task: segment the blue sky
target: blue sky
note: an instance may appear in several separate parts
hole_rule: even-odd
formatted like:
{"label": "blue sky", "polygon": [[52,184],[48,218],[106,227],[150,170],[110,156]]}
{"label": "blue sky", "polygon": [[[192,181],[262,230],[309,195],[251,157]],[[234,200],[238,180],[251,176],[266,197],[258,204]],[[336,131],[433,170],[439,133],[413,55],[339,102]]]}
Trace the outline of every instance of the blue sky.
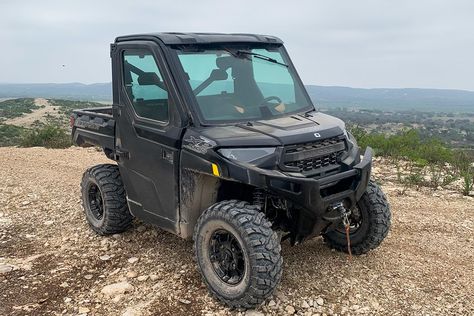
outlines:
{"label": "blue sky", "polygon": [[97,1],[5,0],[0,3],[0,40],[2,49],[0,57],[0,82],[82,82],[86,83],[110,81],[109,43],[118,35],[160,31],[238,32],[272,34],[282,38],[304,82],[310,84],[361,87],[402,87],[474,89],[474,0],[404,0],[276,1],[210,1],[206,0],[196,1]]}

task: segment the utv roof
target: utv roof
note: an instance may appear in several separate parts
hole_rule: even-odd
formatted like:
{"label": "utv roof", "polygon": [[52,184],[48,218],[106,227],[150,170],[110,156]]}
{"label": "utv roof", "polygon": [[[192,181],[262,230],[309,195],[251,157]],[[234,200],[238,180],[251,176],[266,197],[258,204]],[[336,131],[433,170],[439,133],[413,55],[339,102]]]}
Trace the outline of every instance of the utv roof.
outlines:
{"label": "utv roof", "polygon": [[251,34],[235,34],[213,33],[188,33],[167,32],[163,33],[152,33],[129,35],[116,37],[115,43],[126,41],[135,40],[154,40],[158,39],[166,45],[193,44],[231,43],[255,43],[278,44],[283,44],[282,40],[274,36]]}

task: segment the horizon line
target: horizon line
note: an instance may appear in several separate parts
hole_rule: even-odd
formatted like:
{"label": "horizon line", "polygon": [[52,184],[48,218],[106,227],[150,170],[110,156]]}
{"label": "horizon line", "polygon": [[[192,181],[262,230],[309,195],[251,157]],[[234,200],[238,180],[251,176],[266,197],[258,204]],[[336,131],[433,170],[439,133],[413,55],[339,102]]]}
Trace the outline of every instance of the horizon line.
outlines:
{"label": "horizon line", "polygon": [[[409,89],[418,90],[443,90],[458,91],[469,92],[474,93],[474,90],[465,89],[457,88],[443,88],[421,87],[362,87],[339,85],[332,85],[310,84],[304,84],[304,86],[312,86],[330,88],[346,88],[351,89],[374,90],[411,90]],[[109,82],[95,82],[91,83],[75,82],[28,82],[24,83],[12,82],[0,82],[0,85],[66,85],[77,84],[87,86],[101,84],[113,84],[110,80]]]}

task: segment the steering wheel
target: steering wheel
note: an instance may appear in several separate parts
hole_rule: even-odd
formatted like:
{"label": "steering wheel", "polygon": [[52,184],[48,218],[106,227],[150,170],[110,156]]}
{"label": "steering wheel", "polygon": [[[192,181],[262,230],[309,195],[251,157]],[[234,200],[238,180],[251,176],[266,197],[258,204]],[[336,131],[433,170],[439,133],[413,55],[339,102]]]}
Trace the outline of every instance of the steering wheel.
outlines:
{"label": "steering wheel", "polygon": [[275,96],[270,96],[265,98],[261,101],[259,105],[262,105],[268,103],[273,100],[277,101],[279,105],[280,103],[281,105],[282,101],[279,97]]}

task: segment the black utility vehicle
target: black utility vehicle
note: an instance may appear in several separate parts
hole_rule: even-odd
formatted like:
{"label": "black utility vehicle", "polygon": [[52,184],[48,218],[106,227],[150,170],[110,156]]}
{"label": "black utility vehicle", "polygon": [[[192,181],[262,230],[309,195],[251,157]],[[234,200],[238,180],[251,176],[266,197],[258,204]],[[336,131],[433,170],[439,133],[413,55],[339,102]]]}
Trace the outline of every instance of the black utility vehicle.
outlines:
{"label": "black utility vehicle", "polygon": [[287,239],[292,245],[322,235],[326,243],[337,250],[361,254],[377,247],[386,236],[390,226],[390,210],[384,194],[370,178],[372,153],[368,147],[361,159],[359,147],[341,120],[316,111],[280,39],[272,36],[240,34],[155,33],[118,37],[111,46],[113,85],[113,103],[112,107],[76,110],[71,118],[73,140],[80,146],[101,146],[108,157],[118,163],[93,166],[85,172],[82,182],[82,198],[86,217],[92,229],[102,235],[122,232],[128,228],[134,216],[185,238],[193,238],[197,263],[204,280],[212,294],[229,306],[246,308],[256,306],[272,294],[282,275],[281,241]]}

